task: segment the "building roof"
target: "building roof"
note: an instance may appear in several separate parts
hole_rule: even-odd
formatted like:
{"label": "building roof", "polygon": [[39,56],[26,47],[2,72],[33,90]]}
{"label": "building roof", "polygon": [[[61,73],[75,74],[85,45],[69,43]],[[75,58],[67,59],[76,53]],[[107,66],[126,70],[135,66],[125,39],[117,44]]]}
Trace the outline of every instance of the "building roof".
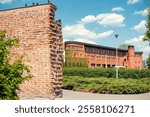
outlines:
{"label": "building roof", "polygon": [[[111,47],[105,46],[94,44],[87,43],[74,41],[66,41],[65,44],[76,44],[88,46],[100,48],[108,49],[112,50],[116,50],[116,48],[115,47]],[[129,50],[125,49],[119,49],[121,48],[117,49],[120,51],[127,52]],[[135,54],[142,54],[144,52],[140,51],[135,51]],[[134,47],[133,44],[132,47]],[[130,46],[131,48],[131,45]]]}

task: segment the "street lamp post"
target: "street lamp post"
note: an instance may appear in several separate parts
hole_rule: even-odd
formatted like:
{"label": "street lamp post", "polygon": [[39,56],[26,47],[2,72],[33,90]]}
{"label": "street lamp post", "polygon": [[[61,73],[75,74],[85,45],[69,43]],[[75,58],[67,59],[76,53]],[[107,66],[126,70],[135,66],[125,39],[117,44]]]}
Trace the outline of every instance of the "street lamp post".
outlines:
{"label": "street lamp post", "polygon": [[[116,43],[116,77],[118,80],[118,68],[119,70],[118,65],[118,48]],[[117,39],[119,35],[117,34],[115,34],[115,38]]]}

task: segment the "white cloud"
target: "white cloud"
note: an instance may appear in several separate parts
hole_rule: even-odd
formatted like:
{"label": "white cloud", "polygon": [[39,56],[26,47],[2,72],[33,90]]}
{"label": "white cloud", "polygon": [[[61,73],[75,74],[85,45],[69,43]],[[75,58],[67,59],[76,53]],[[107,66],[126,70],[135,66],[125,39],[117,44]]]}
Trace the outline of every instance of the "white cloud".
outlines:
{"label": "white cloud", "polygon": [[146,26],[146,21],[144,20],[142,20],[139,24],[134,26],[135,27],[131,28],[137,31],[142,33],[146,32],[146,28],[145,24]]}
{"label": "white cloud", "polygon": [[145,52],[143,54],[144,59],[146,59],[150,51],[150,49],[149,42],[147,41],[143,41],[144,35],[140,35],[140,36],[132,38],[132,39],[127,40],[123,43],[128,44],[129,44],[133,45],[134,43],[134,45],[136,49],[136,50]]}
{"label": "white cloud", "polygon": [[111,31],[107,31],[102,33],[100,33],[96,36],[99,38],[104,38],[109,36],[113,33],[112,29]]}
{"label": "white cloud", "polygon": [[101,25],[105,26],[109,26],[116,27],[125,26],[124,22],[125,18],[124,16],[119,14],[113,13],[103,13],[105,14],[100,14],[96,16],[90,15],[87,16],[82,19],[81,18],[81,23],[85,23],[96,22]]}
{"label": "white cloud", "polygon": [[97,43],[88,39],[80,38],[76,39],[73,41],[83,42],[92,44],[96,44]]}
{"label": "white cloud", "polygon": [[145,16],[147,16],[148,12],[148,8],[145,9],[140,11],[135,11],[134,14]]}
{"label": "white cloud", "polygon": [[113,32],[111,29],[111,31],[101,32],[103,33],[98,33],[98,34],[93,31],[86,29],[84,25],[79,23],[80,24],[70,25],[71,26],[67,25],[65,26],[62,31],[63,31],[64,36],[67,37],[82,38],[94,39],[103,38],[110,36]]}
{"label": "white cloud", "polygon": [[88,23],[96,21],[96,17],[92,15],[89,15],[84,18],[80,20],[83,21],[81,22]]}
{"label": "white cloud", "polygon": [[114,13],[104,13],[106,14],[101,14],[97,16],[98,22],[100,25],[107,26],[111,26],[116,27],[125,26],[124,21],[125,19],[122,15]]}
{"label": "white cloud", "polygon": [[91,37],[95,38],[96,35],[97,34],[85,28],[86,27],[82,24],[74,24],[76,25],[72,25],[68,26],[68,25],[63,28],[63,32],[64,36],[70,37],[74,36],[72,37],[84,37],[93,38]]}
{"label": "white cloud", "polygon": [[126,40],[125,43],[128,44],[132,44],[130,45],[134,44],[137,45],[138,44],[142,44],[142,46],[144,42],[143,41],[144,36],[142,35],[138,36],[140,37],[135,37],[129,40]]}
{"label": "white cloud", "polygon": [[128,0],[127,3],[128,4],[130,5],[133,4],[140,2],[140,0]]}
{"label": "white cloud", "polygon": [[69,41],[69,39],[63,39],[63,42]]}
{"label": "white cloud", "polygon": [[123,11],[125,10],[121,7],[115,7],[111,10],[114,11]]}
{"label": "white cloud", "polygon": [[0,2],[1,4],[10,3],[13,1],[11,0],[0,0]]}
{"label": "white cloud", "polygon": [[150,47],[146,46],[148,47],[141,48],[140,51],[142,51],[148,53],[150,52]]}

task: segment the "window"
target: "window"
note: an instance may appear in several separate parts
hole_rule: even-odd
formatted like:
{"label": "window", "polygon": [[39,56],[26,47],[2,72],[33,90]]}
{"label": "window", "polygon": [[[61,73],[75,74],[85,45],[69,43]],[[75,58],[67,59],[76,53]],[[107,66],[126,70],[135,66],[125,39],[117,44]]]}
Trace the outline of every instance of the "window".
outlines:
{"label": "window", "polygon": [[100,68],[101,65],[99,64],[97,64],[97,68]]}
{"label": "window", "polygon": [[91,68],[95,68],[95,64],[92,63],[91,66]]}
{"label": "window", "polygon": [[85,50],[86,52],[90,52],[90,48],[86,47]]}
{"label": "window", "polygon": [[112,66],[109,64],[106,66],[109,68]]}
{"label": "window", "polygon": [[102,67],[105,68],[107,66],[104,64],[102,64]]}
{"label": "window", "polygon": [[105,54],[105,50],[102,50],[102,53]]}

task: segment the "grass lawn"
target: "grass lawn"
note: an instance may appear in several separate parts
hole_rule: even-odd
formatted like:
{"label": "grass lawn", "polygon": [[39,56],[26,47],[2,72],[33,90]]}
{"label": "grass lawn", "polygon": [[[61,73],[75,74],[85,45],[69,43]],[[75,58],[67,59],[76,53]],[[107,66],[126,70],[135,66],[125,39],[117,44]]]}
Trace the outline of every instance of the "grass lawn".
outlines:
{"label": "grass lawn", "polygon": [[80,76],[64,76],[63,80],[63,84],[62,88],[64,89],[75,90],[84,90],[95,93],[112,94],[136,94],[145,93],[150,91],[150,78],[144,78],[136,79],[132,78],[126,79],[106,78],[84,78]]}

